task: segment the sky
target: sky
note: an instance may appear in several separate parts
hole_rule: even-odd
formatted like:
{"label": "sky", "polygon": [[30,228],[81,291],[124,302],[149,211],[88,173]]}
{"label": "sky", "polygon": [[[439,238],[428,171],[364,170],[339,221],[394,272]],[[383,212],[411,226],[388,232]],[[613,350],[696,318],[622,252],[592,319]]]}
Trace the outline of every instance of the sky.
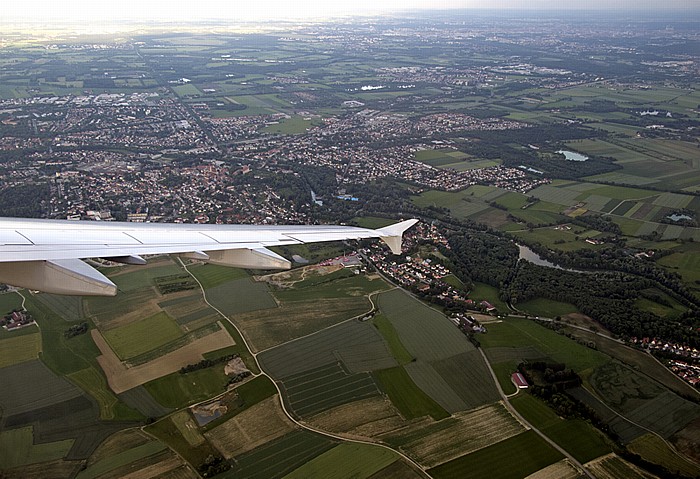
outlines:
{"label": "sky", "polygon": [[438,9],[461,8],[528,10],[586,10],[613,9],[630,11],[692,9],[700,9],[700,0],[251,0],[52,0],[0,0],[0,21],[17,18],[43,20],[65,18],[76,21],[93,21],[108,22],[113,19],[164,20],[195,20],[209,18],[240,20],[257,20],[287,18],[292,19],[325,17],[355,14],[370,15],[410,9]]}

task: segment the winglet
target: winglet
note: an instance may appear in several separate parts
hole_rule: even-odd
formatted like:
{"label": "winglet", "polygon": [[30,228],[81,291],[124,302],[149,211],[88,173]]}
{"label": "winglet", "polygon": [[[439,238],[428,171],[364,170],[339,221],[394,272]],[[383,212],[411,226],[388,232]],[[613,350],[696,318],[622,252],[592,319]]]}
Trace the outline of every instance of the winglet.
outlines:
{"label": "winglet", "polygon": [[381,228],[376,230],[381,234],[380,239],[386,243],[394,254],[400,254],[402,246],[402,237],[403,233],[418,222],[418,219],[410,219]]}

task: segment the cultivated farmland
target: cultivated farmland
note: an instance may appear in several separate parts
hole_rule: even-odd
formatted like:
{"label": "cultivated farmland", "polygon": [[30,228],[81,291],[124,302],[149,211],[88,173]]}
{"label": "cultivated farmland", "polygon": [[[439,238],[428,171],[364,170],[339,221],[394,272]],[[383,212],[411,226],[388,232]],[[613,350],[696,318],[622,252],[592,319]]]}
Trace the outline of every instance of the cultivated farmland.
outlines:
{"label": "cultivated farmland", "polygon": [[280,379],[292,410],[297,415],[303,417],[315,415],[323,411],[346,403],[379,395],[377,386],[369,373],[348,374],[339,363],[332,363],[321,367],[285,377]]}
{"label": "cultivated farmland", "polygon": [[119,357],[123,360],[148,352],[181,337],[183,333],[175,321],[164,312],[159,312],[152,316],[117,328],[108,330],[103,333],[104,338]]}
{"label": "cultivated farmland", "polygon": [[380,309],[390,321],[396,330],[402,343],[410,353],[419,359],[430,361],[443,359],[466,352],[473,351],[474,347],[467,339],[445,316],[423,304],[399,289],[379,294],[377,301]]}
{"label": "cultivated farmland", "polygon": [[33,333],[7,337],[4,339],[0,339],[0,368],[28,361],[37,358],[41,349],[41,335],[37,330],[36,326],[29,326],[24,328],[35,332]]}
{"label": "cultivated farmland", "polygon": [[97,330],[91,330],[92,337],[102,353],[97,359],[106,375],[111,389],[116,393],[121,393],[176,371],[189,364],[193,364],[203,359],[205,353],[230,346],[235,344],[225,328],[221,328],[216,332],[195,340],[178,349],[151,361],[137,366],[127,367],[111,350]]}
{"label": "cultivated farmland", "polygon": [[486,447],[522,433],[523,427],[505,408],[501,403],[470,411],[457,413],[448,418],[437,421],[426,419],[413,422],[406,427],[382,437],[389,444],[395,447],[427,466],[432,467],[452,460],[463,455]]}
{"label": "cultivated farmland", "polygon": [[281,437],[295,429],[294,425],[283,412],[279,402],[279,397],[275,395],[264,400],[204,434],[212,445],[218,449],[226,458],[236,457],[269,442]]}
{"label": "cultivated farmland", "polygon": [[554,449],[533,431],[528,431],[445,463],[428,471],[430,475],[437,479],[463,478],[467,473],[470,478],[481,479],[489,479],[496,477],[503,479],[515,479],[537,471],[558,461],[562,458],[561,454]]}
{"label": "cultivated farmland", "polygon": [[332,408],[307,419],[307,422],[324,431],[346,434],[353,437],[368,438],[375,438],[380,435],[393,431],[404,426],[405,422],[393,406],[387,399],[378,396],[359,400]]}
{"label": "cultivated farmland", "polygon": [[261,353],[258,358],[263,368],[275,378],[280,378],[312,369],[340,360],[350,372],[361,372],[387,368],[397,365],[381,336],[369,321],[362,322],[351,320],[309,336],[289,342]]}
{"label": "cultivated farmland", "polygon": [[370,310],[370,303],[365,297],[352,297],[348,298],[308,301],[289,302],[278,308],[268,309],[236,315],[232,318],[244,333],[254,351],[261,351],[314,332],[358,315],[365,313]]}
{"label": "cultivated farmland", "polygon": [[657,477],[648,473],[621,458],[614,453],[598,458],[584,465],[596,478],[603,479],[617,479],[622,477],[632,479],[653,479]]}
{"label": "cultivated farmland", "polygon": [[234,467],[228,472],[219,476],[225,479],[267,479],[273,477],[282,477],[327,451],[336,446],[336,443],[320,435],[297,429],[273,441],[267,443],[247,453],[237,457]]}
{"label": "cultivated farmland", "polygon": [[367,444],[347,443],[342,443],[303,465],[285,477],[285,479],[338,479],[351,478],[364,479],[381,470],[398,460],[399,456],[394,452],[384,448]]}
{"label": "cultivated farmland", "polygon": [[67,455],[73,444],[74,440],[65,440],[41,444],[34,444],[34,438],[32,425],[22,428],[0,431],[0,465],[3,469],[26,465],[38,462],[48,461],[61,458]]}

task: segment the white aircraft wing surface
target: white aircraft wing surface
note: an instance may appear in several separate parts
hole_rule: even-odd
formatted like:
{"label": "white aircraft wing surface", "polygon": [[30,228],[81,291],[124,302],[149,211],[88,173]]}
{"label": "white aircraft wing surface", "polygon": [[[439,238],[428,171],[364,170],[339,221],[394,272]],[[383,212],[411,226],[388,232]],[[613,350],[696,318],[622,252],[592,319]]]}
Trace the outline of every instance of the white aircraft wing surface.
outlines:
{"label": "white aircraft wing surface", "polygon": [[403,232],[418,222],[413,218],[377,230],[346,226],[281,226],[168,224],[72,221],[0,218],[0,283],[59,294],[90,295],[115,295],[118,289],[108,278],[81,260],[88,258],[103,258],[130,264],[144,264],[141,255],[162,254],[178,254],[186,258],[197,259],[228,266],[256,269],[289,269],[292,263],[266,248],[272,246],[352,239],[381,238],[396,254],[400,253]]}

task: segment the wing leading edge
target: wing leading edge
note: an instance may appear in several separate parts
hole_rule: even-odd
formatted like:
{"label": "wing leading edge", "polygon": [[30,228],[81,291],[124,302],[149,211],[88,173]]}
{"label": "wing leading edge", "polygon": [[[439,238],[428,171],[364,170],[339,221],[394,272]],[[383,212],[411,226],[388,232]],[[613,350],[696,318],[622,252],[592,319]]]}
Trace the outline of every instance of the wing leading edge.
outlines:
{"label": "wing leading edge", "polygon": [[88,258],[104,258],[128,264],[144,264],[139,255],[156,254],[177,254],[185,258],[196,259],[227,266],[255,269],[290,269],[291,263],[266,247],[351,239],[381,238],[395,254],[400,253],[403,233],[418,221],[414,219],[403,221],[377,230],[344,226],[263,226],[229,225],[155,224],[81,222],[58,220],[39,220],[0,218],[0,282],[56,294],[114,296],[117,291],[116,285],[98,271],[80,260]]}

